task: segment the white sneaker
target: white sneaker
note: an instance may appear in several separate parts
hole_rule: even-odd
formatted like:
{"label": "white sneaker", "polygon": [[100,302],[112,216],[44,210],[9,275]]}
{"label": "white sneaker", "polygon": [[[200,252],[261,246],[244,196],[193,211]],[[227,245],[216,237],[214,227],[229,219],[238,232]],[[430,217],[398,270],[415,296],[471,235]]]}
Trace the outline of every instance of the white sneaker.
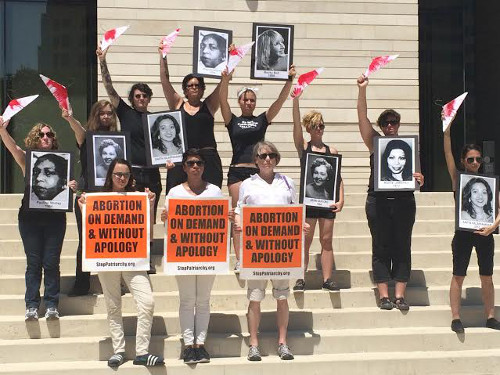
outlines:
{"label": "white sneaker", "polygon": [[55,320],[59,319],[59,313],[56,307],[48,307],[45,314],[45,318],[48,320]]}
{"label": "white sneaker", "polygon": [[38,316],[38,312],[36,308],[32,307],[26,310],[25,317],[25,321],[37,321],[39,317]]}

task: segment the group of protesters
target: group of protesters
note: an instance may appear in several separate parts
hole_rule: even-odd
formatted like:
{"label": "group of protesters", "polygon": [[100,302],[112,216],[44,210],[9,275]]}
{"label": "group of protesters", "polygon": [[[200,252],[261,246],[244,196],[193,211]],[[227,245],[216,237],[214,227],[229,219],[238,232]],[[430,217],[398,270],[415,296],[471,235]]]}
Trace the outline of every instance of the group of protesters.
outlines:
{"label": "group of protesters", "polygon": [[[275,101],[264,111],[255,116],[257,89],[243,86],[236,94],[241,115],[234,114],[228,100],[229,84],[233,74],[225,70],[214,90],[204,99],[206,87],[203,76],[189,74],[182,80],[182,94],[177,92],[171,83],[167,58],[162,56],[160,48],[160,81],[170,110],[180,110],[184,119],[187,147],[180,163],[167,162],[166,198],[222,198],[223,171],[214,132],[214,115],[220,109],[232,144],[233,154],[227,176],[227,184],[233,209],[231,213],[233,245],[236,259],[234,273],[240,272],[241,205],[280,205],[298,203],[294,180],[276,171],[281,158],[280,152],[274,144],[265,140],[266,131],[278,114],[290,93],[296,72],[295,66],[290,66],[288,78]],[[103,192],[147,191],[151,209],[151,223],[155,221],[162,185],[159,168],[147,165],[143,119],[153,94],[147,83],[136,83],[130,88],[128,105],[114,88],[106,60],[107,49],[98,48],[96,52],[100,65],[103,84],[110,99],[94,103],[84,127],[68,110],[62,109],[62,116],[72,128],[79,149],[82,171],[79,181],[67,182],[69,188],[89,193],[86,131],[116,132],[119,119],[121,130],[131,134],[131,159],[116,158],[112,161],[105,177]],[[381,136],[368,119],[366,95],[369,78],[362,76],[357,79],[359,91],[357,106],[360,134],[370,153],[371,172],[366,203],[366,213],[372,239],[372,258],[373,280],[377,286],[380,309],[389,310],[395,308],[404,311],[410,308],[405,296],[406,288],[411,272],[411,239],[416,210],[414,194],[408,191],[379,192],[374,190],[374,137]],[[45,286],[44,297],[46,319],[59,319],[58,307],[60,284],[59,260],[66,228],[66,214],[59,212],[33,212],[28,209],[28,190],[26,190],[19,213],[19,229],[27,258],[26,279],[26,321],[37,321],[41,300],[39,292],[43,269]],[[107,365],[116,368],[125,362],[125,345],[121,306],[122,282],[126,284],[136,301],[138,316],[135,364],[149,366],[164,365],[162,356],[149,353],[154,306],[153,294],[148,274],[156,272],[152,261],[150,271],[113,271],[98,273],[107,308],[113,351]],[[453,240],[453,276],[450,289],[450,302],[452,309],[452,328],[456,333],[465,332],[459,314],[461,289],[473,245],[477,249],[488,328],[500,329],[500,323],[494,318],[493,257],[493,232],[500,223],[499,215],[493,225],[473,233],[457,231]],[[210,296],[215,277],[211,275],[176,275],[180,299],[179,316],[184,348],[182,356],[185,363],[202,363],[211,361],[205,346],[210,315]],[[338,197],[328,209],[307,206],[304,228],[304,275],[307,270],[310,249],[317,225],[319,230],[322,290],[335,293],[340,289],[331,274],[335,264],[332,245],[334,221],[344,204],[344,184],[340,181]],[[309,154],[330,156],[338,153],[337,149],[323,142],[326,126],[322,114],[313,110],[301,117],[299,95],[293,98],[293,138],[302,168]],[[248,361],[261,361],[258,333],[261,316],[261,302],[265,296],[267,280],[249,280],[247,284],[249,344]],[[283,361],[295,358],[287,344],[289,280],[271,280],[273,296],[277,301],[278,355]],[[82,271],[82,208],[86,201],[83,194],[76,197],[74,206],[79,236],[75,284],[67,296],[84,296],[90,292],[90,273]],[[49,124],[37,123],[25,139],[26,149],[56,150],[59,142],[55,131]],[[389,108],[381,113],[376,123],[383,136],[398,136],[401,115]],[[7,131],[7,122],[0,119],[0,137],[25,174],[25,151],[18,146]],[[466,145],[460,159],[462,167],[468,172],[477,173],[481,164],[481,148],[476,145]],[[449,131],[444,138],[446,161],[455,190],[457,169],[451,150]],[[302,293],[307,285],[305,277],[295,281],[294,293]],[[418,172],[411,175],[421,187],[424,183],[424,176]],[[163,221],[168,220],[168,200],[160,215]],[[395,283],[394,299],[389,297],[389,284],[392,279]],[[324,165],[317,171],[328,176],[328,168]],[[303,127],[309,139],[304,138]]]}

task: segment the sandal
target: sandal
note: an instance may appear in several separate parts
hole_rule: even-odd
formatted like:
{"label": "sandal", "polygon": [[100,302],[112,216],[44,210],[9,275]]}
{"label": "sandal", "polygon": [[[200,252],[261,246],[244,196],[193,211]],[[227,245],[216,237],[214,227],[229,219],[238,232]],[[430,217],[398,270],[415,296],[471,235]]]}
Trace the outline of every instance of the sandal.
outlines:
{"label": "sandal", "polygon": [[398,297],[400,298],[396,298],[393,303],[395,307],[401,311],[408,311],[410,308],[409,304],[405,301],[404,297]]}

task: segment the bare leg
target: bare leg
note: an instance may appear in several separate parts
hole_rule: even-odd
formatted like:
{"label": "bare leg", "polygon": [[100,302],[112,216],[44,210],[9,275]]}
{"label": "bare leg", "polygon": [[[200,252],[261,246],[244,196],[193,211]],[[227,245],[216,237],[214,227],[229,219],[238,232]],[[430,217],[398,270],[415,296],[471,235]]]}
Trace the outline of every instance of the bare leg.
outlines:
{"label": "bare leg", "polygon": [[495,314],[494,297],[494,287],[492,279],[492,276],[484,276],[480,275],[481,285],[482,297],[487,318],[494,318]]}
{"label": "bare leg", "polygon": [[334,220],[330,219],[319,219],[320,240],[321,246],[321,261],[323,281],[324,282],[331,278],[334,261],[333,248],[332,242],[333,238],[333,234]]}
{"label": "bare leg", "polygon": [[461,294],[463,282],[465,277],[463,276],[457,276],[453,275],[450,286],[450,305],[451,307],[452,319],[460,319]]}
{"label": "bare leg", "polygon": [[396,281],[395,286],[395,297],[398,298],[404,298],[407,284],[406,282],[402,282]]}
{"label": "bare leg", "polygon": [[260,323],[261,316],[260,301],[250,301],[249,304],[247,318],[250,336],[250,346],[258,346],[258,330]]}
{"label": "bare leg", "polygon": [[[241,181],[235,183],[228,186],[228,190],[231,197],[232,205],[233,208],[235,208],[237,204],[239,196],[239,190],[241,183]],[[236,233],[234,230],[234,225],[233,227],[232,233],[233,237],[233,247],[235,255],[237,261],[239,261],[240,257],[240,233]]]}
{"label": "bare leg", "polygon": [[309,259],[309,253],[310,249],[314,236],[315,228],[317,220],[316,218],[306,218],[306,223],[310,224],[310,228],[308,233],[305,237],[304,256],[304,271],[307,271],[308,267]]}
{"label": "bare leg", "polygon": [[287,329],[289,320],[289,308],[288,303],[286,299],[277,300],[277,319],[278,331],[279,335],[278,342],[280,344],[286,344],[287,333]]}
{"label": "bare leg", "polygon": [[384,298],[388,298],[388,283],[386,282],[382,282],[384,283],[377,283],[378,293],[379,291],[379,297],[380,299]]}

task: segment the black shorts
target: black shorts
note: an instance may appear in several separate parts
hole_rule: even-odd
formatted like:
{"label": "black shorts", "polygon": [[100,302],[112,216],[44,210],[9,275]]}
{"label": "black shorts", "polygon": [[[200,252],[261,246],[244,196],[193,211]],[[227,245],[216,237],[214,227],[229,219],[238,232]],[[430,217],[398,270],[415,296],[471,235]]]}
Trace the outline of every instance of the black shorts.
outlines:
{"label": "black shorts", "polygon": [[238,182],[244,181],[246,179],[250,177],[250,176],[259,172],[259,168],[247,167],[238,167],[230,166],[227,175],[227,184],[228,186]]}
{"label": "black shorts", "polygon": [[317,207],[307,206],[306,207],[306,218],[315,218],[332,219],[332,220],[336,218],[336,213],[331,211],[331,209],[326,209]]}
{"label": "black shorts", "polygon": [[483,276],[491,276],[493,273],[494,261],[493,263],[494,251],[494,242],[493,235],[483,236],[471,232],[461,231],[456,231],[452,243],[453,265],[453,275],[458,276],[466,276],[467,271],[472,251],[472,247],[475,247],[476,251],[479,268],[479,274]]}

